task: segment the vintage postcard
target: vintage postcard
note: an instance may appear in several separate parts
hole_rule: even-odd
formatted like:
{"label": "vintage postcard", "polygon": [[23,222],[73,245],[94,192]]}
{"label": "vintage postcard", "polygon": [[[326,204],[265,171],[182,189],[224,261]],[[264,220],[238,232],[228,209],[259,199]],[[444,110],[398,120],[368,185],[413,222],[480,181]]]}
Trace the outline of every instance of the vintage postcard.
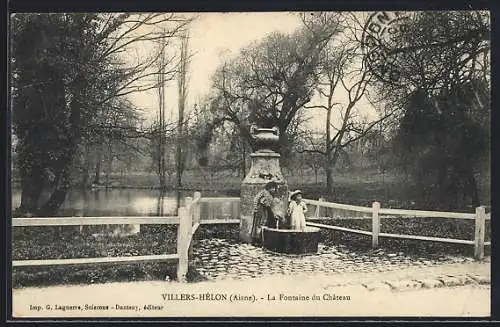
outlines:
{"label": "vintage postcard", "polygon": [[201,317],[277,318],[310,317],[473,317],[490,318],[491,199],[490,192],[491,34],[489,11],[280,12],[126,13],[19,13],[10,15],[12,254],[12,318]]}

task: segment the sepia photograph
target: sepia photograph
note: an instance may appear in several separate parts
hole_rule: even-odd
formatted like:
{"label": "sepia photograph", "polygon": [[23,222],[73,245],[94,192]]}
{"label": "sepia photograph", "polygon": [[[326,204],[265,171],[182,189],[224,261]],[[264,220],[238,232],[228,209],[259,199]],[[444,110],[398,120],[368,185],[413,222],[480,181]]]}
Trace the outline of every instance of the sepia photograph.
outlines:
{"label": "sepia photograph", "polygon": [[491,12],[478,10],[436,11],[138,12],[104,12],[16,13],[9,16],[10,149],[12,319],[39,318],[264,318],[274,321],[288,318],[445,317],[491,317]]}

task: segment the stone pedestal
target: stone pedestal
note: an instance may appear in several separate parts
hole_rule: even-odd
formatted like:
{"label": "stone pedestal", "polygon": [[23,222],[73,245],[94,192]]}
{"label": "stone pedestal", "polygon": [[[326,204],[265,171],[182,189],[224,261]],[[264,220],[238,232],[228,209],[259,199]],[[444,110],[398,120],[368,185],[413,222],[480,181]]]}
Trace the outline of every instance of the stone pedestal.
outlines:
{"label": "stone pedestal", "polygon": [[271,179],[278,184],[278,190],[276,196],[278,202],[274,210],[284,214],[288,204],[288,186],[282,174],[279,162],[280,155],[274,151],[268,150],[260,150],[251,154],[252,164],[250,170],[243,181],[241,187],[241,210],[240,233],[240,241],[251,243],[251,231],[253,219],[253,206],[254,198],[264,187]]}

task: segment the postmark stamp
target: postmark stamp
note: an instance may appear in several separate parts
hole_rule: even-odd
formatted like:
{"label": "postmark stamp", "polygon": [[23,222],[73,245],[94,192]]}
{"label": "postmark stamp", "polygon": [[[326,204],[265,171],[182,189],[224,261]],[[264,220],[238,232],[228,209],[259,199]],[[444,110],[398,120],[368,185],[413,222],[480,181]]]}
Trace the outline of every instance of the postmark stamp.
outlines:
{"label": "postmark stamp", "polygon": [[396,38],[404,32],[408,22],[411,18],[410,12],[393,11],[380,11],[371,14],[364,25],[362,37],[362,50],[366,59],[366,63],[374,75],[382,81],[394,84],[401,84],[402,80],[401,71],[398,53],[394,51],[396,47]]}

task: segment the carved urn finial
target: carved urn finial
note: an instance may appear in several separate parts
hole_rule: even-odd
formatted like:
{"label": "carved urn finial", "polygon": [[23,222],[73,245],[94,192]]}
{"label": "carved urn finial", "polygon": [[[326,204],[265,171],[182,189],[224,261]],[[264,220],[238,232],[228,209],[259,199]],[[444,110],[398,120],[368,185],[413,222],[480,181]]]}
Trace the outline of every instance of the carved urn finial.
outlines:
{"label": "carved urn finial", "polygon": [[255,145],[255,151],[259,152],[266,151],[264,152],[270,151],[274,152],[278,145],[279,141],[279,129],[275,126],[271,128],[267,128],[257,127],[256,125],[252,125],[250,129],[250,133]]}

